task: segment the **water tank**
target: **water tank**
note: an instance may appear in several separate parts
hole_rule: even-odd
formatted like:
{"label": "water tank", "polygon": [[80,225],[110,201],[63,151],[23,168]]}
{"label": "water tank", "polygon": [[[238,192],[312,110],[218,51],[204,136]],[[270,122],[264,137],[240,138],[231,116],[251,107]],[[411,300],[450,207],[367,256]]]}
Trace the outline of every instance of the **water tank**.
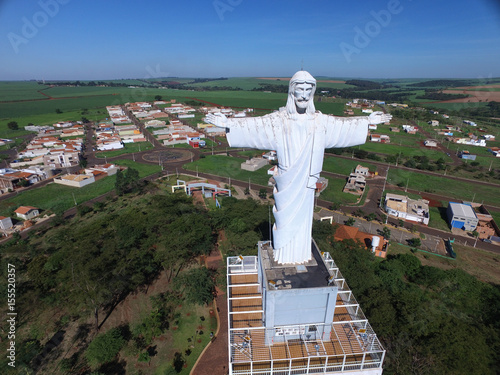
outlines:
{"label": "water tank", "polygon": [[380,237],[378,236],[373,236],[372,239],[372,243],[371,241],[372,247],[372,252],[375,252],[376,248],[379,246],[380,242]]}

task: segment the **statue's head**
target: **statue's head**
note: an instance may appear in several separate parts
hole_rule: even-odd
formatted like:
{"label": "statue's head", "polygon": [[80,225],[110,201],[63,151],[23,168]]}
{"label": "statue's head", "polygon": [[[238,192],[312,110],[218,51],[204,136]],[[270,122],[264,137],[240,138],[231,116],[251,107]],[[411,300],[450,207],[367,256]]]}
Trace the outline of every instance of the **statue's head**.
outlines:
{"label": "statue's head", "polygon": [[305,71],[299,71],[294,74],[290,81],[289,86],[287,105],[286,108],[288,113],[293,116],[293,115],[307,113],[305,114],[312,115],[315,113],[315,109],[313,100],[316,87],[316,81],[312,75]]}

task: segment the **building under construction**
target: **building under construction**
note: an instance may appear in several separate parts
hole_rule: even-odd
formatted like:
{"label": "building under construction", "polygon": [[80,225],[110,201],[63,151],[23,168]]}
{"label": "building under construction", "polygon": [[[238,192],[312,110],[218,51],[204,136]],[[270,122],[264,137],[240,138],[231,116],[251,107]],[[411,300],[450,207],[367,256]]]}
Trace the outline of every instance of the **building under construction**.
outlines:
{"label": "building under construction", "polygon": [[381,374],[385,351],[329,253],[320,253],[313,240],[311,261],[298,265],[279,265],[273,261],[271,242],[259,242],[259,256],[231,257],[227,259],[229,354],[229,374],[266,374],[270,375],[301,374],[332,374],[347,373],[373,375]]}

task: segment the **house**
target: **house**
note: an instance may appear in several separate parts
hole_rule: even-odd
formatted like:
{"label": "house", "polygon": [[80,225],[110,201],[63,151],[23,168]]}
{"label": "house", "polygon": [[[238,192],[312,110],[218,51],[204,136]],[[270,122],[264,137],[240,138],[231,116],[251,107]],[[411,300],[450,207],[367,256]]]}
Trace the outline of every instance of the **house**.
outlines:
{"label": "house", "polygon": [[76,187],[80,188],[95,182],[95,179],[94,174],[84,174],[80,175],[70,174],[66,174],[68,175],[61,176],[54,179],[54,183],[60,184],[68,186]]}
{"label": "house", "polygon": [[368,127],[369,130],[377,130],[377,124],[369,124]]}
{"label": "house", "polygon": [[262,157],[271,161],[277,160],[277,155],[276,151],[270,151],[268,152],[263,154]]}
{"label": "house", "polygon": [[437,141],[432,139],[429,139],[424,141],[424,145],[428,147],[437,147]]}
{"label": "house", "polygon": [[390,143],[390,138],[388,135],[370,134],[370,141],[374,142],[385,143]]}
{"label": "house", "polygon": [[470,204],[465,204],[453,202],[449,202],[449,205],[447,209],[447,215],[450,227],[452,228],[456,228],[468,231],[474,231],[478,224],[479,220]]}
{"label": "house", "polygon": [[478,125],[474,122],[469,120],[463,120],[463,124],[464,123],[470,126],[476,127]]}
{"label": "house", "polygon": [[390,131],[393,132],[400,132],[400,129],[397,127],[390,127]]}
{"label": "house", "polygon": [[11,218],[9,217],[0,216],[0,229],[3,230],[7,230],[11,228],[12,228],[13,224]]}
{"label": "house", "polygon": [[39,216],[39,209],[31,206],[21,206],[13,212],[17,214],[15,215],[20,218],[25,220],[29,220],[35,217]]}
{"label": "house", "polygon": [[347,180],[346,184],[344,187],[343,192],[361,196],[363,194],[366,187],[366,183],[365,178],[363,175],[359,175],[355,173],[351,173]]}
{"label": "house", "polygon": [[387,254],[388,241],[381,236],[369,234],[370,233],[361,232],[358,227],[354,227],[343,225],[338,225],[334,235],[334,241],[352,240],[360,243],[365,246],[373,252],[375,256],[385,258]]}
{"label": "house", "polygon": [[418,129],[416,126],[410,125],[402,125],[402,128],[406,133],[411,134],[416,134]]}
{"label": "house", "polygon": [[439,121],[437,120],[430,120],[432,121],[428,121],[428,125],[429,124],[433,126],[439,126]]}
{"label": "house", "polygon": [[458,157],[465,160],[476,160],[476,156],[478,155],[473,155],[468,151],[464,150],[460,152],[459,151]]}
{"label": "house", "polygon": [[253,158],[249,160],[248,160],[241,164],[241,169],[251,171],[255,171],[268,164],[268,160],[267,160],[263,158]]}
{"label": "house", "polygon": [[496,136],[492,135],[486,134],[488,135],[483,135],[483,138],[488,141],[495,141],[495,137]]}
{"label": "house", "polygon": [[318,197],[322,191],[323,192],[328,186],[328,181],[326,178],[322,177],[321,177],[317,180],[316,185],[315,193],[316,197]]}
{"label": "house", "polygon": [[405,220],[424,224],[428,225],[430,216],[429,213],[429,201],[422,199],[412,199],[406,196],[387,193],[385,200],[385,210],[388,215]]}
{"label": "house", "polygon": [[343,192],[349,193],[357,195],[362,195],[366,187],[366,183],[365,178],[373,176],[372,175],[368,168],[362,166],[358,164],[353,173],[348,177],[346,185],[344,187]]}

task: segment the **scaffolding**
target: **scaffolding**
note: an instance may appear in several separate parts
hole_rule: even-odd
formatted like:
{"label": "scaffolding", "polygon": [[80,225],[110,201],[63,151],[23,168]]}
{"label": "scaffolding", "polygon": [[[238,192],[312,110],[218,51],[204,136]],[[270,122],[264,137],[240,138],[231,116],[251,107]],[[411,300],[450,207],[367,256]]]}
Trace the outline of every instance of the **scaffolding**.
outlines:
{"label": "scaffolding", "polygon": [[329,253],[320,253],[330,275],[329,284],[337,287],[338,291],[333,322],[326,324],[303,324],[270,328],[265,329],[262,288],[258,270],[259,265],[257,256],[227,257],[228,312],[229,316],[228,332],[229,336],[229,364],[230,374],[247,375],[261,374],[272,375],[311,374],[315,373],[330,374],[356,370],[360,373],[371,370],[379,369],[377,373],[381,374],[385,351]]}

